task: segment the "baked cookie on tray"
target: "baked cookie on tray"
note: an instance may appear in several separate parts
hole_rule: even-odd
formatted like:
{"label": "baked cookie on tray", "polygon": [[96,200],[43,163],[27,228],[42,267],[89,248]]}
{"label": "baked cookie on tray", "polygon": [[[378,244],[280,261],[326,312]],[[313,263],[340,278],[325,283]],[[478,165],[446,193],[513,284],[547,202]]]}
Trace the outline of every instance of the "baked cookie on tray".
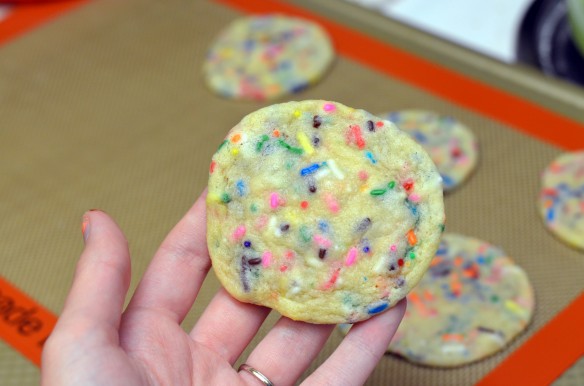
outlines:
{"label": "baked cookie on tray", "polygon": [[[470,363],[491,355],[505,347],[512,339],[525,329],[532,317],[534,309],[534,296],[532,287],[526,273],[501,250],[481,240],[456,234],[445,233],[428,271],[419,283],[407,296],[408,306],[405,316],[388,348],[388,352],[397,354],[415,363],[439,367],[454,367]],[[345,325],[342,329],[345,333],[349,327]]]}
{"label": "baked cookie on tray", "polygon": [[273,105],[249,114],[231,130],[213,157],[210,167],[207,203],[207,241],[215,273],[228,292],[241,301],[267,306],[292,319],[316,323],[343,323],[364,320],[393,306],[413,288],[427,269],[436,251],[444,226],[444,214],[441,180],[435,166],[425,151],[407,135],[390,123],[361,110],[353,109],[336,102],[310,100]]}
{"label": "baked cookie on tray", "polygon": [[380,116],[394,123],[401,129],[411,135],[428,153],[436,165],[443,179],[443,184],[445,192],[451,191],[462,184],[470,175],[477,165],[478,159],[478,142],[470,129],[453,117],[441,115],[428,111],[413,109],[380,114]]}
{"label": "baked cookie on tray", "polygon": [[539,211],[547,228],[562,241],[573,247],[584,250],[584,151],[561,154],[546,168],[542,175],[542,186],[538,201]]}
{"label": "baked cookie on tray", "polygon": [[329,37],[320,26],[308,20],[278,15],[249,16],[235,20],[219,35],[209,50],[204,66],[205,83],[216,93],[227,98],[253,100],[269,100],[288,94],[299,92],[317,81],[326,73],[334,58],[334,51]]}

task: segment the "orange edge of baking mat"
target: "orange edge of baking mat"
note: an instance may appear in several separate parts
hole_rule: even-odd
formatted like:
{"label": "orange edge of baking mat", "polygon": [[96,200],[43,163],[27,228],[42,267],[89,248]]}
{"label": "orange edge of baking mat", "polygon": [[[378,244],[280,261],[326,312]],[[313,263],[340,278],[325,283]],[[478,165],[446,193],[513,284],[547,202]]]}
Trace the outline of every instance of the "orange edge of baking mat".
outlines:
{"label": "orange edge of baking mat", "polygon": [[584,355],[584,291],[573,302],[539,330],[528,340],[481,380],[476,386],[521,385],[547,385],[551,383],[580,358]]}
{"label": "orange edge of baking mat", "polygon": [[214,0],[217,2],[248,13],[283,13],[317,21],[332,37],[337,51],[341,54],[377,71],[402,80],[473,111],[478,112],[546,142],[567,150],[575,150],[584,148],[584,125],[521,98],[460,74],[402,50],[355,30],[293,5],[275,0],[251,0],[247,1],[229,0]]}
{"label": "orange edge of baking mat", "polygon": [[6,280],[0,276],[0,338],[10,345],[37,366],[40,366],[43,345],[55,325],[57,320],[56,316]]}
{"label": "orange edge of baking mat", "polygon": [[10,8],[8,16],[4,19],[0,21],[0,46],[36,27],[56,17],[61,14],[89,1],[90,0],[69,0],[67,1],[45,2],[38,2],[30,4],[15,4]]}

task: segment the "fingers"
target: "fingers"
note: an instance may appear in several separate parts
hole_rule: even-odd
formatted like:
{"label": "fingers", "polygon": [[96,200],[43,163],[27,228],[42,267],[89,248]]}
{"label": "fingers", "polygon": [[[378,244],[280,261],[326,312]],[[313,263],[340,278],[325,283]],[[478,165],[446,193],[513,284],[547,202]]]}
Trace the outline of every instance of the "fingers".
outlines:
{"label": "fingers", "polygon": [[[405,312],[405,299],[388,311],[361,323],[355,325],[333,354],[304,382],[309,385],[342,384],[363,384],[369,376],[386,350]],[[317,325],[294,321],[283,317],[253,351],[245,363],[261,372],[277,385],[293,385],[318,354],[329,336],[334,326],[328,325]],[[253,376],[244,371],[239,374],[251,385],[254,381]]]}
{"label": "fingers", "polygon": [[[276,385],[293,385],[318,354],[332,331],[334,325],[318,325],[295,321],[282,317],[253,351],[245,363],[258,370],[266,376]],[[249,384],[253,384],[253,376],[243,370],[240,374]]]}
{"label": "fingers", "polygon": [[68,296],[61,316],[55,331],[67,324],[67,328],[75,327],[70,324],[81,324],[87,328],[106,329],[117,334],[124,302],[130,280],[130,258],[126,240],[122,232],[112,219],[105,212],[91,211],[85,214],[83,218],[83,234],[86,244],[77,266],[71,290]]}
{"label": "fingers", "polygon": [[391,309],[368,320],[354,325],[336,350],[314,373],[307,378],[303,384],[310,385],[339,384],[356,385],[365,383],[371,373],[386,350],[405,313],[406,303],[405,298]]}
{"label": "fingers", "polygon": [[222,287],[207,307],[190,334],[194,341],[212,350],[233,365],[255,335],[270,311],[266,308],[240,302],[229,295]]}
{"label": "fingers", "polygon": [[205,205],[206,189],[193,206],[168,235],[153,258],[142,279],[126,311],[128,315],[140,309],[147,309],[163,313],[180,324],[194,301],[210,267],[210,262],[206,242],[206,216]]}

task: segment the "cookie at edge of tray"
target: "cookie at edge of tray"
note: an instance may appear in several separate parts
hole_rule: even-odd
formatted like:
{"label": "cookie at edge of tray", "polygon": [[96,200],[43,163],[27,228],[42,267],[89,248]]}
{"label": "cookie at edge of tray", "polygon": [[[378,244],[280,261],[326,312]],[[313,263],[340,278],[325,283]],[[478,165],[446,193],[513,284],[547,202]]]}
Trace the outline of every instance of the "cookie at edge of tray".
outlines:
{"label": "cookie at edge of tray", "polygon": [[541,178],[542,182],[538,203],[539,211],[546,227],[559,239],[565,243],[577,249],[584,250],[584,151],[560,154],[544,171]]}

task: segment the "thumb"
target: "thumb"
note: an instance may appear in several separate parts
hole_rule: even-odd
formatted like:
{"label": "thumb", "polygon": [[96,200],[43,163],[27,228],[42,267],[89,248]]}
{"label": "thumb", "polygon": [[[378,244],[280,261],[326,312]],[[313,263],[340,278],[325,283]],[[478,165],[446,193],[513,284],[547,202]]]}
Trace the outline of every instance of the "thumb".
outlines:
{"label": "thumb", "polygon": [[63,384],[64,378],[69,381],[76,379],[75,371],[64,374],[63,370],[74,364],[78,368],[83,368],[81,358],[87,358],[98,347],[106,348],[119,346],[118,332],[122,309],[130,280],[130,260],[126,239],[116,223],[104,212],[94,210],[83,214],[82,229],[85,247],[78,262],[71,289],[67,297],[62,314],[49,338],[43,347],[42,362],[42,384]]}
{"label": "thumb", "polygon": [[95,328],[109,328],[117,333],[120,321],[122,309],[129,285],[131,272],[129,251],[126,239],[119,227],[106,213],[98,210],[90,210],[83,215],[82,230],[85,248],[78,262],[71,289],[68,295],[63,311],[56,328],[61,324],[89,323]]}

